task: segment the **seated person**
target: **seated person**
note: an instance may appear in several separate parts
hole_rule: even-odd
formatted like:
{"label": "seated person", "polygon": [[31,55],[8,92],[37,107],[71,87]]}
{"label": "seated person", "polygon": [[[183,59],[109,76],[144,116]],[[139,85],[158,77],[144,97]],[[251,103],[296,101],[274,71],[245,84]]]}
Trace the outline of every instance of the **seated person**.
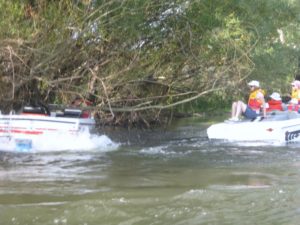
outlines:
{"label": "seated person", "polygon": [[250,93],[249,97],[248,104],[245,104],[245,103],[241,101],[233,102],[232,107],[232,113],[231,117],[228,121],[239,121],[239,116],[242,115],[249,119],[253,120],[257,118],[259,115],[262,110],[262,112],[264,117],[266,117],[266,112],[264,96],[264,92],[260,87],[260,85],[258,81],[254,80],[250,82],[249,81],[248,85],[250,88]]}
{"label": "seated person", "polygon": [[[71,106],[77,108],[79,108],[77,107],[81,108],[87,107],[92,105],[92,102],[88,100],[78,96],[72,101]],[[91,112],[89,110],[83,109],[82,110],[82,112],[80,116],[82,118],[89,118],[91,116]]]}
{"label": "seated person", "polygon": [[267,112],[276,111],[276,110],[279,111],[283,111],[283,105],[281,97],[279,93],[275,92],[274,92],[269,96],[270,98],[267,103],[266,106],[266,108]]}
{"label": "seated person", "polygon": [[300,108],[299,103],[298,105],[298,100],[294,98],[292,98],[287,106],[288,111],[294,111],[299,112]]}
{"label": "seated person", "polygon": [[297,99],[299,105],[300,101],[300,81],[296,80],[291,83],[292,87],[291,98],[293,99]]}
{"label": "seated person", "polygon": [[298,112],[300,109],[299,102],[300,104],[300,81],[296,80],[291,83],[292,86],[291,99],[287,106],[287,107],[289,111],[294,111]]}
{"label": "seated person", "polygon": [[78,96],[71,102],[71,106],[74,107],[82,107],[91,106],[92,104],[92,102],[88,100],[81,97],[78,97]]}

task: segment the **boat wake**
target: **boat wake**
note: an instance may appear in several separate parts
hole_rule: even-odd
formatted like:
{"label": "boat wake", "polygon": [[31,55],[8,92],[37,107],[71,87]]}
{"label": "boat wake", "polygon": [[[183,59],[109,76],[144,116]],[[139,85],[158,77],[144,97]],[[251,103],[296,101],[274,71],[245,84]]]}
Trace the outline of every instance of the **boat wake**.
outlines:
{"label": "boat wake", "polygon": [[220,146],[233,146],[250,147],[256,147],[263,146],[267,147],[269,146],[280,147],[288,145],[286,144],[288,143],[277,141],[243,141],[225,140],[211,139],[209,143],[211,144],[209,145]]}
{"label": "boat wake", "polygon": [[44,135],[40,136],[31,142],[29,141],[16,139],[9,136],[0,136],[0,151],[26,152],[41,152],[64,151],[101,151],[106,152],[116,150],[119,146],[119,144],[111,140],[108,136],[104,135],[90,134],[89,130],[75,134],[65,133],[67,132],[59,133],[45,133]]}

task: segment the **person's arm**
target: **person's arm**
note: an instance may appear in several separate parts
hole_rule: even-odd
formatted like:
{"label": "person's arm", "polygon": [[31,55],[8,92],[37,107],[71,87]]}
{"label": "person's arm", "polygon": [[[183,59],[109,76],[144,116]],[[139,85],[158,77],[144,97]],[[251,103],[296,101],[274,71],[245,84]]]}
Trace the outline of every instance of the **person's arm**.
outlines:
{"label": "person's arm", "polygon": [[263,117],[266,117],[266,103],[264,97],[264,96],[260,91],[258,95],[257,96],[257,97],[262,103]]}
{"label": "person's arm", "polygon": [[261,98],[263,110],[263,116],[266,117],[266,103],[264,98]]}

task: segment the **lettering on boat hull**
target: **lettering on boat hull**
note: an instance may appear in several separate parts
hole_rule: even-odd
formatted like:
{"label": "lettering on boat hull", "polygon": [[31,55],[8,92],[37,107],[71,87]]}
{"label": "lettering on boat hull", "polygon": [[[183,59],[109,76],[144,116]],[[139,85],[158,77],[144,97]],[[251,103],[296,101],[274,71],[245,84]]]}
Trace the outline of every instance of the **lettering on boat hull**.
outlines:
{"label": "lettering on boat hull", "polygon": [[295,130],[297,131],[291,131],[293,132],[286,131],[285,136],[285,141],[291,141],[299,137],[300,137],[300,130]]}

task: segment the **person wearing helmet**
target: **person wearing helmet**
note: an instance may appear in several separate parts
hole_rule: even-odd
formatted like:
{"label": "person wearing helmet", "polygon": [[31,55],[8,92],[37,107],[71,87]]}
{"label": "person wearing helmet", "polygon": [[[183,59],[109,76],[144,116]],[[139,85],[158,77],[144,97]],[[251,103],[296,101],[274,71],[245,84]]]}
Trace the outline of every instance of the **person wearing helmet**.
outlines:
{"label": "person wearing helmet", "polygon": [[240,121],[239,117],[242,115],[247,118],[253,120],[254,120],[259,116],[261,111],[262,111],[263,115],[263,118],[266,117],[266,109],[265,105],[264,92],[260,87],[259,81],[253,80],[247,84],[250,88],[250,92],[249,99],[247,104],[241,101],[233,102],[232,106],[231,117],[228,121]]}

